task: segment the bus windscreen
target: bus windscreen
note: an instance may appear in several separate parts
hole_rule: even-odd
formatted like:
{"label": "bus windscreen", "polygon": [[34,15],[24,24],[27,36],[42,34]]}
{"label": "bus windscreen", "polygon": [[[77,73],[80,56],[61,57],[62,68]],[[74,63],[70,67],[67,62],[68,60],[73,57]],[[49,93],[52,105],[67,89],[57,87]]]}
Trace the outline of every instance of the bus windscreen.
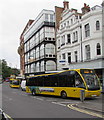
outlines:
{"label": "bus windscreen", "polygon": [[11,82],[13,83],[11,84],[15,85],[19,85],[19,81],[17,80],[15,80]]}
{"label": "bus windscreen", "polygon": [[85,70],[87,69],[83,70],[85,69],[81,69],[81,71],[80,71],[87,85],[89,91],[90,90],[100,90],[100,86],[98,78],[94,71],[95,70]]}

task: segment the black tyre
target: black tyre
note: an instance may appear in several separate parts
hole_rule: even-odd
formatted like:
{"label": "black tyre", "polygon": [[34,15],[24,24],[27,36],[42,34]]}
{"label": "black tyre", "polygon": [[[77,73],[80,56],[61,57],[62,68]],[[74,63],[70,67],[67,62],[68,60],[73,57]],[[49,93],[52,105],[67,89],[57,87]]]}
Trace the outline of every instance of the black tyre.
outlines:
{"label": "black tyre", "polygon": [[61,97],[63,98],[67,98],[67,93],[64,91],[61,92]]}
{"label": "black tyre", "polygon": [[32,95],[35,96],[36,94],[35,90],[32,90]]}

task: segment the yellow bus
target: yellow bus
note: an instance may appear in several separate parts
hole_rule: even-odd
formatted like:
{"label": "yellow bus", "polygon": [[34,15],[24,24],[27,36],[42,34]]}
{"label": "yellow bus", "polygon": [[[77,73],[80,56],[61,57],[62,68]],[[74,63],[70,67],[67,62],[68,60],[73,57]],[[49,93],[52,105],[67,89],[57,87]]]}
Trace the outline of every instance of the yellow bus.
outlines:
{"label": "yellow bus", "polygon": [[13,78],[11,78],[10,81],[10,87],[15,88],[20,88],[20,80]]}
{"label": "yellow bus", "polygon": [[55,73],[53,73],[38,75],[32,76],[27,78],[26,85],[26,92],[28,93],[32,93],[32,95],[39,94],[51,95],[60,96],[63,98],[70,97],[80,98],[80,94],[81,90],[84,90],[85,92],[85,98],[93,97],[95,96],[99,96],[101,93],[100,81],[99,80],[93,69],[75,69],[71,70],[67,70]]}

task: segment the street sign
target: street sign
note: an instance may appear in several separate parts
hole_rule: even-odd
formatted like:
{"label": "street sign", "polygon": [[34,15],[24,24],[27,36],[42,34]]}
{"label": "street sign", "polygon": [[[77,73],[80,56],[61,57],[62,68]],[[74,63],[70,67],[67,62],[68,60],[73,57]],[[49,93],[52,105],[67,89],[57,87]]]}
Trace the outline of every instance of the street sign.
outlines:
{"label": "street sign", "polygon": [[63,60],[58,61],[61,63],[65,63],[67,61]]}

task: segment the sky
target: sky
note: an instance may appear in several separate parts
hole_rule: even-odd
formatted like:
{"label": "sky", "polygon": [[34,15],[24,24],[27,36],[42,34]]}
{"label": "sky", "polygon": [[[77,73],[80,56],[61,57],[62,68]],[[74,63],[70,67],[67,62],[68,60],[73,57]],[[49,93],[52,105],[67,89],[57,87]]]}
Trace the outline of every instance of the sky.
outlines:
{"label": "sky", "polygon": [[[29,19],[33,19],[34,20],[43,9],[53,10],[54,12],[54,6],[63,7],[63,1],[65,0],[0,0],[0,59],[5,59],[10,67],[18,68],[19,70],[20,66],[20,58],[18,53],[17,50],[19,46],[20,40],[19,38]],[[84,6],[84,2],[85,3],[91,7],[95,6],[96,5],[101,5],[102,1],[103,0],[66,0],[69,1],[69,6],[70,10],[72,8],[78,9],[78,12],[81,12],[81,8]]]}

